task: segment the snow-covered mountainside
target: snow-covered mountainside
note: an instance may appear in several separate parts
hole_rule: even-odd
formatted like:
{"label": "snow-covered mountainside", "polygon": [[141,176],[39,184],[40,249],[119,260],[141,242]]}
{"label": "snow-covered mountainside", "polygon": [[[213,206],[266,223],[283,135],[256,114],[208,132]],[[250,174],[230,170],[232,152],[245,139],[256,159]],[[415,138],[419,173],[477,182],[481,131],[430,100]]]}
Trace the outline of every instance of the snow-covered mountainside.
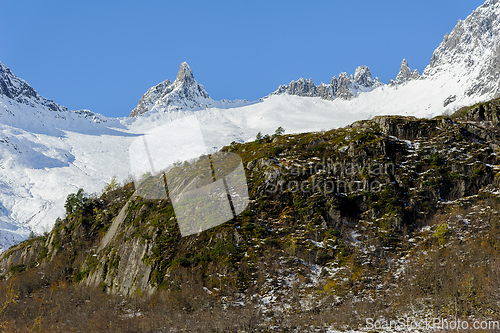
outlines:
{"label": "snow-covered mountainside", "polygon": [[9,68],[0,62],[0,95],[16,101],[18,103],[34,107],[41,107],[53,111],[68,111],[67,108],[59,106],[58,104],[41,96],[28,84],[23,80],[14,75]]}
{"label": "snow-covered mountainside", "polygon": [[500,0],[488,0],[468,17],[463,21],[459,20],[452,32],[444,37],[443,41],[433,54],[429,65],[423,73],[423,78],[430,78],[447,73],[460,80],[466,96],[483,95],[500,93]]}
{"label": "snow-covered mountainside", "polygon": [[[39,233],[50,230],[56,218],[62,216],[65,197],[79,187],[88,187],[89,191],[99,191],[115,173],[126,174],[120,170],[119,156],[115,156],[116,149],[113,145],[119,146],[121,151],[126,151],[127,147],[119,137],[131,136],[120,131],[124,126],[114,119],[109,119],[86,110],[72,111],[39,95],[28,83],[17,77],[4,65],[0,62],[0,245],[1,250],[24,239],[33,231]],[[114,165],[113,170],[106,171],[106,166]]]}
{"label": "snow-covered mountainside", "polygon": [[429,117],[454,111],[463,106],[490,99],[500,93],[499,67],[500,63],[500,0],[488,0],[464,21],[460,21],[436,50],[429,65],[419,77],[418,71],[412,71],[404,59],[396,78],[386,85],[373,78],[367,66],[358,67],[353,76],[342,73],[328,84],[314,85],[312,80],[300,80],[281,87],[275,92],[257,101],[214,101],[195,79],[193,73],[187,64],[183,63],[174,82],[167,80],[148,90],[128,117],[113,120],[87,110],[72,111],[39,95],[28,83],[18,78],[4,65],[0,63],[0,252],[28,236],[31,231],[38,233],[51,229],[56,218],[64,215],[64,202],[67,195],[82,187],[89,193],[101,191],[114,175],[121,181],[129,177],[128,147],[135,138],[158,126],[188,115],[197,115],[207,148],[213,151],[234,141],[242,142],[252,140],[258,132],[273,133],[280,125],[289,133],[324,130],[344,126],[361,119],[367,119],[377,115],[411,115],[419,117]]}
{"label": "snow-covered mountainside", "polygon": [[213,100],[205,90],[204,87],[195,80],[192,71],[187,63],[183,62],[175,80],[173,83],[168,79],[151,88],[143,95],[136,108],[130,113],[130,117],[134,117],[142,114],[146,112],[158,110],[165,111],[174,111],[182,109],[192,110],[196,110],[213,107],[226,108],[235,107],[243,105],[249,102],[245,100],[225,101],[227,100],[217,101]]}
{"label": "snow-covered mountainside", "polygon": [[[500,95],[500,0],[488,0],[464,21],[459,20],[456,26],[451,33],[445,36],[443,41],[433,54],[430,62],[421,77],[416,69],[411,71],[406,60],[403,59],[400,70],[395,80],[391,80],[387,85],[396,88],[409,82],[418,80],[443,82],[439,85],[428,82],[427,86],[440,86],[441,104],[445,107],[454,102],[462,105],[481,97],[486,98]],[[300,78],[297,82],[293,81],[289,84],[280,86],[273,94],[284,94],[313,97],[318,97],[328,100],[342,99],[347,100],[359,97],[361,93],[371,92],[385,86],[376,79],[372,81],[368,67],[360,66],[355,71],[354,76],[341,73],[338,77],[334,76],[329,84],[314,85],[311,79],[307,80]],[[413,84],[415,94],[428,93],[419,84]],[[409,105],[413,102],[412,96],[408,96]],[[378,93],[373,93],[373,99],[378,98]],[[431,108],[435,109],[431,102]],[[449,95],[444,94],[449,91]]]}

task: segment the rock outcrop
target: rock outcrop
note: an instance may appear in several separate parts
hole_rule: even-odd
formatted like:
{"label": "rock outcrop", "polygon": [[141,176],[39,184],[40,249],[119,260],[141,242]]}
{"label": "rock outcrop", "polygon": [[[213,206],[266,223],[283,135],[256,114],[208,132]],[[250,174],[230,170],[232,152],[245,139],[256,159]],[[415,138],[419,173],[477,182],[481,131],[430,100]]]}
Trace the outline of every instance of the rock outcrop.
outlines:
{"label": "rock outcrop", "polygon": [[408,81],[412,76],[412,74],[407,62],[406,59],[403,59],[400,70],[395,80],[396,83],[398,84],[402,84]]}
{"label": "rock outcrop", "polygon": [[306,80],[302,78],[301,78],[296,81],[292,80],[287,86],[282,86],[282,92],[292,95],[312,97],[316,96],[317,92],[316,91],[316,87],[313,82],[312,79]]}
{"label": "rock outcrop", "polygon": [[368,67],[366,66],[360,66],[355,70],[354,77],[354,82],[359,86],[370,88],[373,86],[372,76],[370,71]]}
{"label": "rock outcrop", "polygon": [[348,100],[353,99],[354,95],[351,91],[352,79],[346,75],[348,74],[344,72],[339,75],[339,76],[334,87],[334,89],[336,92],[336,98],[345,99],[343,100]]}

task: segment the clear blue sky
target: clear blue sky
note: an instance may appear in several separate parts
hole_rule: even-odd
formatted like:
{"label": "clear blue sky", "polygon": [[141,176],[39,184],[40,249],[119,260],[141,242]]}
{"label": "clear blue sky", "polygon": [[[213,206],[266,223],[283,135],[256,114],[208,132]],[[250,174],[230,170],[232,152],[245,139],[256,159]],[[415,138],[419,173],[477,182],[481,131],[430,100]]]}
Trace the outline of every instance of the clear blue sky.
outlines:
{"label": "clear blue sky", "polygon": [[352,1],[171,1],[76,1],[25,0],[21,1],[3,1],[1,7],[0,60],[17,75],[27,81],[42,95],[72,109],[86,108],[108,116],[126,116],[136,105],[143,93],[150,87],[168,78],[175,79],[180,63],[187,60],[197,79],[214,99],[242,99],[255,100],[272,92],[280,85],[302,77],[311,78],[317,84],[330,81],[331,77],[344,71],[351,75],[359,64],[369,66],[373,76],[386,83],[397,75],[402,58],[406,58],[411,68],[416,68],[421,72],[429,62],[432,53],[442,40],[445,34],[451,31],[459,19],[464,19],[485,0]]}

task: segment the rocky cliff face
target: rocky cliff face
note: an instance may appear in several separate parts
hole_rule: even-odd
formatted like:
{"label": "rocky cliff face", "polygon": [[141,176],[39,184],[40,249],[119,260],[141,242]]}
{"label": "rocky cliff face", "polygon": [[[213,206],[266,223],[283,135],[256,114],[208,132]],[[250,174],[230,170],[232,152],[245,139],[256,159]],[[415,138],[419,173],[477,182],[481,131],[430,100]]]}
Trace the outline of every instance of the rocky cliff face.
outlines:
{"label": "rocky cliff face", "polygon": [[2,95],[19,103],[35,107],[40,106],[51,111],[68,111],[68,109],[59,105],[52,100],[49,100],[41,96],[25,81],[14,75],[7,66],[0,62],[0,97]]}

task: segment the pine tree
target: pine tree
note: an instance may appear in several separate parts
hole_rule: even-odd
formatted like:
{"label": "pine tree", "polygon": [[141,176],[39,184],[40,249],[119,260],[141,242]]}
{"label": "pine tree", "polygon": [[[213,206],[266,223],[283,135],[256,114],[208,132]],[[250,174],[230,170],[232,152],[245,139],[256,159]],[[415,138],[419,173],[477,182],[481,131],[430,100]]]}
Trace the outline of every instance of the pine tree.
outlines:
{"label": "pine tree", "polygon": [[87,200],[84,194],[84,190],[80,188],[77,192],[78,193],[72,193],[68,195],[65,204],[66,214],[69,215],[71,214],[84,205]]}

